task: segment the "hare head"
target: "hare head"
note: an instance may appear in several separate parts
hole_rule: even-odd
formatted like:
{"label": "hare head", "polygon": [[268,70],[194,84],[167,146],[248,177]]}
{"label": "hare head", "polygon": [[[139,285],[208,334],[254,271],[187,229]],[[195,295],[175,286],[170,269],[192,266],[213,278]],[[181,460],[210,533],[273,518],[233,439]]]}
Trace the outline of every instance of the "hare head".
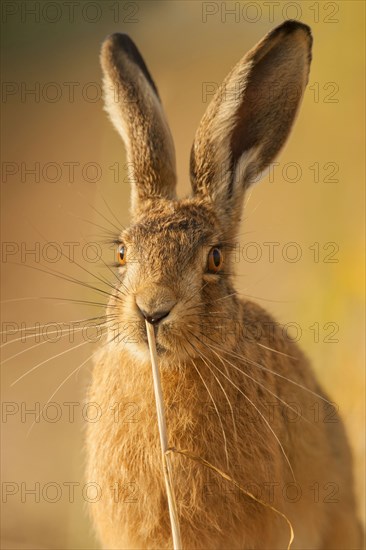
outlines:
{"label": "hare head", "polygon": [[232,284],[233,261],[231,253],[235,245],[245,192],[253,182],[258,180],[284,144],[295,118],[308,80],[312,41],[310,28],[296,21],[287,21],[264,37],[231,71],[215,95],[199,125],[191,151],[190,168],[192,196],[177,200],[174,145],[155,84],[137,48],[128,36],[114,33],[103,43],[101,60],[104,76],[105,108],[126,146],[132,194],[131,207],[132,225],[121,233],[117,240],[120,283],[109,304],[110,311],[118,321],[119,331],[118,335],[134,354],[148,359],[145,325],[145,319],[156,326],[157,347],[162,363],[181,364],[190,355],[195,355],[194,333],[212,318],[235,320],[236,299]]}

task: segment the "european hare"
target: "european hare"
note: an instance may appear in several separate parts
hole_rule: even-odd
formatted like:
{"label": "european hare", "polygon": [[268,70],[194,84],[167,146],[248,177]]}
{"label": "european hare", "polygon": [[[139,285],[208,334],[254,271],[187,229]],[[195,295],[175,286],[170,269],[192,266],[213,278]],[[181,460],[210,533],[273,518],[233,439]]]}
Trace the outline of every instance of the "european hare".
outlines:
{"label": "european hare", "polygon": [[[200,463],[181,455],[172,455],[175,488],[184,549],[272,549],[287,548],[290,528],[274,508],[288,517],[294,529],[293,549],[360,549],[362,532],[356,514],[350,449],[342,422],[332,409],[305,356],[268,313],[255,303],[239,299],[233,287],[233,250],[238,231],[245,192],[274,159],[289,134],[308,80],[312,40],[310,29],[300,22],[287,21],[268,34],[233,68],[211,102],[197,130],[191,155],[192,196],[179,201],[176,196],[175,156],[173,143],[156,87],[136,46],[125,34],[114,34],[106,39],[101,52],[106,108],[127,149],[132,191],[132,225],[118,236],[118,283],[106,309],[112,323],[107,342],[100,351],[95,364],[89,399],[100,404],[104,413],[99,421],[89,426],[87,435],[88,479],[101,485],[102,498],[92,505],[92,517],[104,549],[161,549],[173,546],[163,477],[145,319],[154,325],[166,408],[170,446],[184,449],[214,465],[271,508],[260,503]],[[112,414],[118,404],[128,404],[135,423]],[[314,405],[320,412],[319,422],[314,422]],[[324,423],[324,413],[334,421]]]}

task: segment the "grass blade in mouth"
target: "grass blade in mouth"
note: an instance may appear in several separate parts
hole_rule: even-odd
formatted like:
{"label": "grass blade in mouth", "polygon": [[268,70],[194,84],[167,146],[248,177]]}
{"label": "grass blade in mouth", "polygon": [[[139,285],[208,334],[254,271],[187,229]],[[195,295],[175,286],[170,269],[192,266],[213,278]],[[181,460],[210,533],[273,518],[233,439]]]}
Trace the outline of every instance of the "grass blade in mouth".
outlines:
{"label": "grass blade in mouth", "polygon": [[153,325],[146,321],[146,327],[152,367],[153,377],[153,381],[158,423],[159,432],[162,455],[162,464],[165,483],[168,503],[174,550],[181,550],[182,546],[178,516],[173,484],[172,477],[172,467],[170,457],[167,453],[168,449],[168,443],[165,416],[165,411],[161,385],[160,374],[156,349],[155,334]]}

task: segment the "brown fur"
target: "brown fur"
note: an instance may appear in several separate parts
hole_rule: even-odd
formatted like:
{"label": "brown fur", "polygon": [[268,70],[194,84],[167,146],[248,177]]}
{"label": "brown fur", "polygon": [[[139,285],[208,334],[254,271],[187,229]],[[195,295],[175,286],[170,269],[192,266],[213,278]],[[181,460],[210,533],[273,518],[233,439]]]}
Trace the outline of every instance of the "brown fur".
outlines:
{"label": "brown fur", "polygon": [[[310,42],[308,28],[296,22],[288,22],[270,34],[245,58],[235,77],[245,74],[246,82],[267,82],[267,64],[279,64],[281,79],[287,79],[284,62],[291,79],[301,84],[301,93],[290,117],[257,105],[249,112],[244,93],[227,111],[233,120],[223,128],[229,135],[220,134],[215,106],[200,125],[193,150],[193,197],[179,201],[170,199],[171,190],[164,192],[164,180],[159,176],[151,187],[147,179],[132,183],[138,188],[133,203],[133,224],[118,237],[127,250],[127,263],[119,272],[120,282],[110,300],[107,313],[112,315],[106,344],[99,350],[88,400],[98,402],[103,412],[100,421],[88,426],[87,441],[88,461],[87,480],[99,483],[103,498],[90,506],[95,527],[104,548],[171,548],[172,544],[161,457],[145,323],[140,311],[170,310],[170,314],[159,324],[156,333],[170,446],[190,451],[228,474],[244,487],[288,516],[295,532],[294,549],[330,549],[361,548],[361,530],[357,519],[353,487],[351,455],[342,422],[330,406],[303,353],[266,311],[254,303],[239,300],[233,286],[234,248],[243,191],[248,184],[248,165],[233,185],[232,176],[248,149],[254,148],[255,164],[262,169],[280,149],[289,131],[307,80]],[[285,549],[290,535],[286,522],[272,510],[250,499],[203,465],[182,456],[173,455],[174,479],[184,549]],[[217,274],[206,273],[207,255],[212,246],[220,246],[224,257],[223,270]],[[121,133],[135,159],[140,146],[149,159],[156,142],[131,142],[128,123]],[[135,414],[131,418],[122,413],[118,422],[111,410],[117,402]],[[120,72],[117,85],[129,87],[135,76],[129,72],[127,85]],[[144,89],[156,89],[149,74],[145,73]],[[242,120],[252,128],[248,140],[243,138]],[[121,121],[128,119],[128,107],[121,105]],[[115,70],[103,59],[108,79]],[[273,145],[276,126],[283,133]],[[218,176],[220,162],[225,162],[221,180]],[[110,488],[120,484],[119,498]],[[331,423],[323,421],[325,412],[335,421]],[[313,415],[317,406],[321,414],[317,422]],[[268,142],[263,124],[270,124]],[[225,99],[213,99],[214,106]],[[109,39],[108,44],[123,42]]]}

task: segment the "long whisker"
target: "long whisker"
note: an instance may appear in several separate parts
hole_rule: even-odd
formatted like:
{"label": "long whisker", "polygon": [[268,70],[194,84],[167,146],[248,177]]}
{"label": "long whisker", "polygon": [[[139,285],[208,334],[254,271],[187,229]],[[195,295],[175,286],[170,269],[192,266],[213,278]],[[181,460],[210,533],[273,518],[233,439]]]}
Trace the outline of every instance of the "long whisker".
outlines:
{"label": "long whisker", "polygon": [[110,238],[111,236],[115,236],[115,231],[107,228],[97,223],[82,217],[76,215],[72,212],[71,211],[67,211],[67,215],[85,223],[87,223],[105,231],[106,233],[107,238]]}
{"label": "long whisker", "polygon": [[[298,358],[294,356],[265,345],[255,341],[255,344],[267,350],[292,359],[296,361],[300,360]],[[225,319],[229,320],[232,324],[233,321],[232,317],[228,317],[221,315],[216,315],[216,319],[222,320]],[[222,313],[220,311],[216,312],[212,312],[206,313],[200,313],[200,317],[206,316],[210,317],[210,315],[214,314],[218,314]],[[186,308],[186,312],[190,310],[190,308]]]}
{"label": "long whisker", "polygon": [[185,301],[185,304],[188,304],[194,297],[197,293],[202,291],[207,285],[208,284],[207,282],[204,284],[193,293],[188,299],[188,300]]}
{"label": "long whisker", "polygon": [[[29,351],[46,343],[52,343],[47,339],[42,342],[39,342],[18,352],[10,357],[7,358],[1,362],[2,365]],[[61,332],[60,339],[65,337],[69,335],[69,332],[70,331],[66,330]],[[73,328],[73,333],[81,331],[85,329],[85,327],[81,327],[77,328]],[[60,332],[60,331],[49,331],[51,332],[47,332],[47,336],[51,335],[52,334],[59,334]],[[110,315],[107,321],[108,322],[113,319],[117,317],[115,316],[111,317]],[[103,325],[100,323],[97,325],[99,327]],[[33,334],[28,336],[30,337],[34,336]]]}
{"label": "long whisker", "polygon": [[5,300],[0,302],[0,304],[13,303],[11,302],[34,301],[45,300],[50,301],[58,301],[74,303],[92,305],[96,305],[106,307],[106,303],[78,299],[74,299],[55,297],[38,296],[36,297],[29,297],[17,298]]}
{"label": "long whisker", "polygon": [[120,221],[114,213],[101,192],[99,190],[99,193],[104,203],[108,210],[114,218],[117,223],[120,227],[119,231],[121,231],[121,229],[125,230],[125,227]]}
{"label": "long whisker", "polygon": [[311,394],[329,404],[334,405],[325,398],[319,394],[289,378],[271,369],[269,369],[260,364],[245,357],[221,348],[217,347],[215,348],[227,354],[253,365],[263,370],[281,378],[285,380]]}
{"label": "long whisker", "polygon": [[[65,280],[93,290],[109,297],[110,299],[111,294],[101,289],[83,281],[81,281],[75,278],[70,276],[66,276],[58,271],[49,269],[49,270],[44,269],[34,266],[30,264],[24,264],[17,262],[9,262],[9,263],[20,266],[36,270],[63,280]],[[116,299],[119,299],[118,296],[115,296]]]}
{"label": "long whisker", "polygon": [[12,387],[25,377],[29,375],[29,374],[37,369],[41,366],[47,363],[52,360],[71,352],[80,347],[91,343],[88,341],[86,342],[81,342],[81,343],[55,355],[51,357],[44,360],[33,367],[31,369],[24,373],[13,382],[9,385]]}
{"label": "long whisker", "polygon": [[229,406],[231,414],[233,424],[234,432],[235,439],[237,439],[237,431],[235,419],[232,405],[230,400],[225,389],[219,379],[215,374],[205,359],[210,360],[201,352],[190,342],[190,344],[197,354],[199,355],[214,377],[223,393]]}
{"label": "long whisker", "polygon": [[[101,258],[101,260],[105,266],[106,267],[107,267],[112,274],[117,280],[118,284],[122,285],[126,291],[127,294],[130,293],[130,290],[118,276],[115,271],[113,271],[109,265]],[[114,288],[123,295],[126,295],[117,287]]]}
{"label": "long whisker", "polygon": [[288,301],[282,300],[278,300],[260,297],[258,296],[248,295],[240,292],[239,295],[244,297],[250,299],[268,302],[275,303],[281,303],[279,304],[287,303],[291,303]]}
{"label": "long whisker", "polygon": [[[106,221],[119,232],[121,231],[121,228],[117,226],[107,218],[106,218],[102,212],[101,212],[85,198],[81,192],[79,191],[78,193],[88,205],[88,206],[104,219]],[[113,213],[102,195],[100,191],[98,191],[98,193],[101,197],[103,201],[112,215],[113,216],[115,217]],[[118,220],[116,220],[119,225],[122,225]],[[124,228],[123,226],[121,227]]]}
{"label": "long whisker", "polygon": [[299,360],[297,357],[290,355],[265,345],[258,342],[255,342],[257,345],[272,352],[292,359],[297,361]]}
{"label": "long whisker", "polygon": [[[289,467],[294,480],[295,480],[293,469],[284,448],[277,435],[268,421],[263,414],[255,404],[229,377],[220,369],[212,362],[210,361],[214,368],[220,372],[243,396],[253,407],[258,413],[269,429],[275,438],[287,463]],[[199,341],[197,337],[192,332],[191,335]]]}
{"label": "long whisker", "polygon": [[49,398],[35,419],[32,423],[27,433],[27,437],[29,436],[35,423],[39,421],[39,419],[43,412],[46,407],[61,388],[72,376],[73,374],[77,372],[94,356],[95,352],[95,350],[91,355],[70,373],[58,386]]}
{"label": "long whisker", "polygon": [[90,204],[89,205],[90,207],[108,223],[116,230],[119,232],[121,231],[121,228],[119,227],[108,219],[108,218],[94,206]]}
{"label": "long whisker", "polygon": [[66,254],[61,251],[61,254],[72,263],[97,280],[101,282],[114,290],[116,290],[122,292],[118,289],[116,289],[114,285],[113,285],[108,281],[104,279],[87,269],[82,265],[75,261],[75,259],[72,259]]}
{"label": "long whisker", "polygon": [[[58,325],[64,325],[68,327],[65,331],[69,329],[69,325],[73,325],[72,326],[80,324],[82,322],[88,322],[100,319],[104,319],[108,317],[112,317],[112,315],[103,315],[74,321],[64,322],[59,322]],[[32,333],[28,335],[26,334],[18,338],[10,340],[2,344],[1,344],[0,348],[3,348],[12,343],[16,343],[17,342],[26,340],[31,337],[35,337]],[[36,325],[31,327],[27,327],[24,332],[42,329],[48,326],[47,324],[43,325]],[[54,334],[60,332],[60,331],[51,331],[47,334]],[[5,334],[3,333],[10,334],[5,331],[0,333],[1,334]],[[64,331],[61,328],[61,333]],[[84,328],[86,327],[81,327]]]}
{"label": "long whisker", "polygon": [[227,299],[233,296],[235,296],[239,293],[236,292],[233,292],[233,293],[226,295],[214,301],[214,303],[217,302]]}
{"label": "long whisker", "polygon": [[209,389],[200,372],[193,359],[194,358],[191,358],[192,362],[193,365],[198,374],[208,393],[212,402],[220,423],[221,428],[223,436],[225,452],[227,463],[228,465],[229,463],[229,459],[228,455],[227,442],[226,434],[224,428],[220,414],[215,401],[210,390]]}
{"label": "long whisker", "polygon": [[[264,385],[255,378],[251,376],[235,365],[226,359],[222,358],[217,352],[215,352],[212,346],[206,342],[204,345],[207,345],[211,350],[218,358],[231,366],[236,370],[245,376],[253,381],[265,390],[272,395],[280,402],[288,408],[298,416],[299,413],[285,401],[278,396],[278,395],[271,391],[268,387]],[[311,424],[308,419],[304,417],[301,413],[300,415],[303,419],[310,424]]]}

